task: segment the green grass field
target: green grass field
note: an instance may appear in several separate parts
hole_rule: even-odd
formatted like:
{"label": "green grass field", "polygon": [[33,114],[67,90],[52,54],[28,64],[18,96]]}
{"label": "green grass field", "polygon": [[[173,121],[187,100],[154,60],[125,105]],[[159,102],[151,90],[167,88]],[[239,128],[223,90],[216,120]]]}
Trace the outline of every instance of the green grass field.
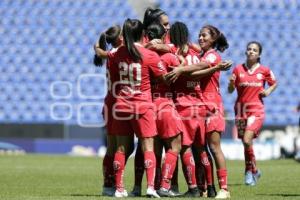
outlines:
{"label": "green grass field", "polygon": [[[38,200],[55,199],[59,200],[80,199],[90,200],[95,199],[113,199],[100,196],[102,185],[102,172],[101,168],[102,160],[99,158],[72,157],[68,156],[57,156],[35,155],[16,156],[0,155],[0,200],[13,200],[17,199],[28,200]],[[227,161],[229,172],[229,183],[232,199],[300,199],[300,164],[292,160],[276,160],[259,162],[258,165],[264,174],[256,187],[248,187],[243,184],[243,161]],[[129,160],[125,174],[125,183],[127,191],[131,189],[134,181],[133,168],[133,159]],[[180,189],[183,193],[186,189],[182,174],[180,173]],[[143,198],[134,198],[138,200]]]}

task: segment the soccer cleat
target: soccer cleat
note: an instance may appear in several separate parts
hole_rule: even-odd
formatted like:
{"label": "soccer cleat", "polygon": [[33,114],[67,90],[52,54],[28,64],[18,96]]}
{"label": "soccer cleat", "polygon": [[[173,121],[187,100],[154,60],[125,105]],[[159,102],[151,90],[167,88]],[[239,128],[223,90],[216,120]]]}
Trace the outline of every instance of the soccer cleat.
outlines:
{"label": "soccer cleat", "polygon": [[221,189],[217,194],[215,198],[216,199],[226,199],[230,198],[230,192],[224,189]]}
{"label": "soccer cleat", "polygon": [[116,190],[114,196],[115,197],[120,198],[124,197],[128,197],[128,194],[126,190],[120,191]]}
{"label": "soccer cleat", "polygon": [[160,198],[160,197],[157,193],[153,188],[147,188],[146,195],[148,198]]}
{"label": "soccer cleat", "polygon": [[129,196],[132,197],[140,197],[141,195],[141,187],[137,186],[134,186],[133,190],[129,193]]}
{"label": "soccer cleat", "polygon": [[247,185],[254,186],[255,184],[254,176],[253,175],[251,171],[247,171],[245,174],[245,184]]}
{"label": "soccer cleat", "polygon": [[216,190],[214,185],[208,185],[207,188],[207,197],[214,198],[217,194]]}
{"label": "soccer cleat", "polygon": [[182,196],[182,195],[179,191],[178,185],[172,185],[170,189],[175,196],[176,197]]}
{"label": "soccer cleat", "polygon": [[259,170],[257,170],[257,172],[253,174],[253,180],[255,184],[254,185],[258,182],[258,180],[261,176],[261,171]]}
{"label": "soccer cleat", "polygon": [[115,188],[113,187],[103,187],[102,192],[102,196],[111,196],[109,197],[114,196],[115,192]]}
{"label": "soccer cleat", "polygon": [[183,194],[183,197],[200,197],[200,193],[197,187],[193,188],[189,188],[188,191]]}
{"label": "soccer cleat", "polygon": [[207,190],[202,191],[204,190],[202,190],[200,193],[200,197],[207,198],[208,197],[208,193]]}
{"label": "soccer cleat", "polygon": [[176,194],[171,190],[166,189],[164,188],[160,188],[157,192],[157,194],[161,197],[177,197],[180,196]]}

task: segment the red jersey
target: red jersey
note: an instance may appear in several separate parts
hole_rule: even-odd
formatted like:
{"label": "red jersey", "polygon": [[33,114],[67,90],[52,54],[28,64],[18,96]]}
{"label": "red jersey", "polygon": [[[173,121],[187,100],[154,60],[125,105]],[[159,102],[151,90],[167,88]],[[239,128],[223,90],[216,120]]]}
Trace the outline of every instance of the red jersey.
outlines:
{"label": "red jersey", "polygon": [[[105,98],[105,102],[109,103],[113,103],[111,102],[115,100],[114,99],[112,88],[113,90],[112,86],[115,85],[113,84],[119,80],[118,72],[117,68],[112,66],[112,59],[111,59],[108,57],[106,61],[106,69],[107,87],[107,94]],[[111,49],[110,53],[115,53],[118,49],[119,48],[115,48]]]}
{"label": "red jersey", "polygon": [[165,70],[158,54],[145,48],[141,44],[136,43],[135,45],[138,50],[142,56],[142,61],[138,62],[134,62],[125,46],[120,47],[117,52],[113,53],[109,53],[109,56],[112,60],[112,66],[117,67],[119,77],[118,80],[118,85],[112,87],[116,88],[116,107],[117,111],[121,112],[125,112],[139,114],[145,113],[149,108],[153,108],[152,98],[151,93],[150,78],[150,74],[156,77],[165,74]]}
{"label": "red jersey", "polygon": [[[152,85],[151,90],[152,90],[152,94],[154,99],[158,97],[168,97],[172,98],[172,93],[170,87],[166,85],[163,83],[158,83],[154,81],[151,85]],[[165,53],[160,57],[166,72],[169,71],[171,71],[172,68],[170,67],[178,66],[180,63],[178,59],[174,54],[170,53]]]}
{"label": "red jersey", "polygon": [[[182,76],[180,76],[172,86],[177,104],[178,104],[183,107],[188,106],[199,104],[199,95],[198,95],[200,90],[199,81],[196,81],[190,78]],[[198,52],[197,52],[191,48],[190,47],[187,53],[184,58],[185,58],[185,63],[188,65],[196,64],[200,62],[199,58],[198,57]],[[177,52],[177,48],[175,46],[171,48],[172,53],[173,52]]]}
{"label": "red jersey", "polygon": [[239,64],[241,65],[238,65],[234,68],[233,73],[234,84],[237,90],[238,97],[237,98],[236,103],[242,103],[240,104],[251,103],[259,103],[259,105],[263,105],[263,100],[259,94],[264,90],[265,83],[267,82],[269,86],[270,86],[276,83],[276,80],[274,75],[272,71],[267,67],[263,66],[259,64],[250,71],[244,64]]}
{"label": "red jersey", "polygon": [[[214,103],[218,103],[216,104],[222,103],[222,98],[221,98],[219,82],[220,75],[220,71],[218,71],[211,74],[202,78],[200,82],[201,82],[200,86],[201,90],[201,95],[203,99],[203,100],[206,104],[210,104],[214,105]],[[219,63],[221,62],[221,57],[217,52],[217,51],[213,49],[206,52],[202,55],[200,60],[209,64],[210,67],[214,67]]]}

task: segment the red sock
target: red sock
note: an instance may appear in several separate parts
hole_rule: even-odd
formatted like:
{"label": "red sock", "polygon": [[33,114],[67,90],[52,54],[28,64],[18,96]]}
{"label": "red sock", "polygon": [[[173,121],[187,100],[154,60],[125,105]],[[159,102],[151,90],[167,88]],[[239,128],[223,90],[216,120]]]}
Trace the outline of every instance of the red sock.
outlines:
{"label": "red sock", "polygon": [[185,153],[181,156],[182,160],[183,165],[182,165],[185,178],[189,188],[192,188],[197,187],[196,179],[195,174],[195,162],[191,151],[189,151]]}
{"label": "red sock", "polygon": [[162,174],[161,187],[162,187],[169,190],[170,188],[170,184],[174,171],[176,167],[177,162],[178,154],[172,151],[173,150],[168,150],[166,154],[164,163],[162,169]]}
{"label": "red sock", "polygon": [[177,157],[176,166],[173,173],[173,176],[171,180],[171,186],[178,186],[178,155]]}
{"label": "red sock", "polygon": [[114,185],[114,174],[113,165],[114,157],[107,154],[105,154],[105,156],[103,160],[103,169],[102,167],[103,171],[104,183],[104,187],[113,187]]}
{"label": "red sock", "polygon": [[148,151],[144,152],[144,166],[146,171],[147,183],[147,187],[154,188],[155,171],[156,169],[156,160],[155,155],[153,151]]}
{"label": "red sock", "polygon": [[125,153],[123,152],[117,151],[115,154],[113,165],[115,172],[115,181],[116,189],[119,191],[123,191],[124,189],[123,179],[125,164]]}
{"label": "red sock", "polygon": [[206,152],[207,151],[204,151],[200,153],[200,157],[202,165],[204,166],[205,172],[205,177],[207,185],[213,185],[213,172],[211,163],[209,158]]}
{"label": "red sock", "polygon": [[140,186],[142,185],[142,181],[144,172],[144,155],[143,153],[140,145],[138,145],[137,148],[134,161],[135,173],[135,186]]}
{"label": "red sock", "polygon": [[161,155],[156,155],[156,166],[155,181],[155,190],[158,190],[160,188],[160,184],[162,176],[161,161],[162,158]]}
{"label": "red sock", "polygon": [[218,169],[217,172],[218,181],[219,185],[220,188],[223,189],[227,190],[228,189],[227,184],[227,170],[225,169]]}
{"label": "red sock", "polygon": [[252,171],[252,173],[256,173],[257,171],[256,165],[256,161],[253,148],[251,145],[250,147],[248,147],[244,149],[245,161],[245,170],[248,171]]}

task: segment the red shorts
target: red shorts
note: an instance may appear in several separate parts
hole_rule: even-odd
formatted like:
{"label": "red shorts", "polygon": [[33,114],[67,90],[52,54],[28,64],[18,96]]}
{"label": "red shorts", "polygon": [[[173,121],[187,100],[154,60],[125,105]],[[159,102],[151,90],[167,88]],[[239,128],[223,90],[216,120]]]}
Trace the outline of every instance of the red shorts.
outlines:
{"label": "red shorts", "polygon": [[221,133],[225,131],[225,124],[224,111],[223,104],[221,103],[219,103],[218,106],[215,107],[211,109],[207,109],[206,121],[205,125],[206,133],[214,132],[214,131],[218,132],[222,132]]}
{"label": "red shorts", "polygon": [[238,138],[242,139],[244,135],[245,131],[253,131],[254,133],[254,138],[257,138],[259,134],[259,132],[263,125],[265,115],[253,115],[246,118],[237,118],[236,117],[235,122],[238,132]]}
{"label": "red shorts", "polygon": [[204,145],[205,143],[205,118],[199,114],[199,108],[188,107],[184,108],[180,107],[182,108],[178,108],[178,112],[181,117],[185,129],[182,136],[182,145],[189,146],[190,146],[194,143],[196,145]]}
{"label": "red shorts", "polygon": [[142,138],[153,137],[157,135],[157,132],[155,120],[155,114],[153,110],[154,109],[148,109],[145,113],[141,114],[137,114],[121,112],[116,112],[115,120],[113,122],[114,129],[118,129],[119,131],[115,134],[118,135],[130,135],[134,133],[135,133],[137,137]]}
{"label": "red shorts", "polygon": [[161,139],[165,139],[173,137],[183,132],[184,129],[183,124],[181,118],[176,109],[174,104],[168,104],[158,110],[157,111],[156,122],[158,134]]}

